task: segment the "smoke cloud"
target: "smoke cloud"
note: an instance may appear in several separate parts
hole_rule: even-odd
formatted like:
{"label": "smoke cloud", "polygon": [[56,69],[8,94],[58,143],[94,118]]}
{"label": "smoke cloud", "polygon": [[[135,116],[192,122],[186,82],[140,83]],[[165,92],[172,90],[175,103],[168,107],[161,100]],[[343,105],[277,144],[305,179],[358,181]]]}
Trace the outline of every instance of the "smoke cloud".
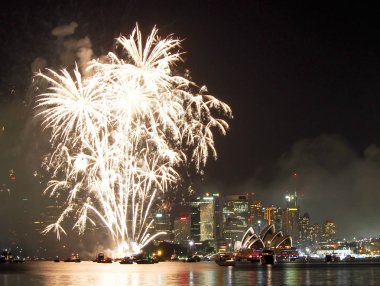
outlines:
{"label": "smoke cloud", "polygon": [[[294,143],[291,149],[280,157],[275,167],[273,179],[265,182],[256,177],[251,178],[238,187],[231,187],[223,192],[230,193],[249,193],[254,192],[257,200],[262,200],[265,206],[273,204],[279,207],[285,207],[285,194],[296,191],[299,197],[300,213],[309,213],[312,223],[323,223],[326,219],[336,221],[339,238],[349,238],[380,234],[380,225],[378,221],[378,210],[380,198],[380,148],[375,145],[371,145],[358,154],[354,149],[341,135],[322,135],[315,138],[303,139]],[[298,177],[292,176],[295,171]]]}

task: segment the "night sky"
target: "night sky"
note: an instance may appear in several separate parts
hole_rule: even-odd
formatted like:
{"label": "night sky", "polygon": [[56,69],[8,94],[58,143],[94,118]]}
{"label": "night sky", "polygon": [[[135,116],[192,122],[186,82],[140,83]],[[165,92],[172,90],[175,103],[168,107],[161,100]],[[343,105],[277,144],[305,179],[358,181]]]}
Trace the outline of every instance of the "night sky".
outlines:
{"label": "night sky", "polygon": [[[46,59],[49,66],[58,67],[60,53],[59,44],[51,32],[55,28],[75,21],[78,25],[74,35],[77,39],[89,36],[95,56],[104,54],[112,49],[114,39],[121,34],[129,35],[137,21],[145,35],[157,24],[160,35],[165,36],[172,33],[184,40],[182,46],[185,51],[184,62],[179,68],[188,68],[194,81],[200,85],[207,85],[209,92],[230,105],[234,114],[227,136],[217,136],[218,159],[214,162],[210,159],[201,183],[194,179],[197,192],[215,191],[225,194],[254,192],[257,199],[268,205],[284,206],[285,193],[296,189],[300,197],[301,212],[308,212],[313,223],[320,223],[326,219],[336,220],[340,237],[348,237],[380,234],[377,209],[380,201],[380,96],[380,54],[379,24],[377,10],[370,4],[333,3],[326,1],[229,1],[226,5],[219,1],[100,1],[51,1],[41,4],[24,4],[14,1],[1,9],[0,43],[0,180],[4,181],[0,197],[4,202],[12,196],[18,198],[27,197],[37,202],[41,200],[42,187],[34,181],[32,174],[39,166],[39,156],[43,153],[46,142],[32,116],[33,94],[30,89],[32,77],[31,65],[38,56]],[[9,182],[9,169],[15,170],[18,182]],[[0,212],[9,213],[15,211],[15,207],[5,206]],[[9,222],[5,219],[0,222],[0,228],[7,227]],[[298,175],[296,183],[292,175],[295,171]],[[12,195],[5,190],[9,185]]]}

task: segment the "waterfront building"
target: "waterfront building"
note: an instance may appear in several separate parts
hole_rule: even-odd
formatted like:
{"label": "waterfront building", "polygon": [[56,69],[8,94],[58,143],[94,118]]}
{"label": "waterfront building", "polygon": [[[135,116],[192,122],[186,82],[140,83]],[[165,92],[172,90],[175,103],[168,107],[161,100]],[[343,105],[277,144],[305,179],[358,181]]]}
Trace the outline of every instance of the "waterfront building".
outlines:
{"label": "waterfront building", "polygon": [[353,255],[353,253],[351,249],[347,247],[333,247],[327,248],[329,247],[323,247],[325,248],[318,249],[316,252],[316,253],[319,257],[324,258],[327,256],[325,255],[334,255],[338,257],[342,260],[347,257],[349,257]]}
{"label": "waterfront building", "polygon": [[283,235],[282,231],[276,232],[274,224],[270,224],[263,229],[258,235],[251,226],[244,234],[241,243],[240,241],[236,243],[236,251],[237,249],[236,258],[238,260],[245,260],[253,262],[255,261],[259,261],[261,253],[264,249],[271,249],[276,253],[277,259],[282,260],[288,260],[286,261],[295,260],[298,256],[298,252],[292,245],[292,237]]}

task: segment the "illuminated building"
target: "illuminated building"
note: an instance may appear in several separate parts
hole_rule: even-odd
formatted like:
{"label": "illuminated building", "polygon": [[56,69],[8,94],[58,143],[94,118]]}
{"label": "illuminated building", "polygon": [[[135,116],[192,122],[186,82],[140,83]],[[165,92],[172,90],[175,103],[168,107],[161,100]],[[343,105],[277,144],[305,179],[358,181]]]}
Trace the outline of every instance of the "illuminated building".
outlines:
{"label": "illuminated building", "polygon": [[164,232],[167,234],[159,235],[156,239],[156,241],[166,241],[171,240],[171,228],[170,213],[164,212],[160,212],[155,214],[154,225],[154,233],[160,232]]}
{"label": "illuminated building", "polygon": [[292,246],[292,238],[287,235],[283,235],[282,231],[276,232],[274,224],[270,224],[263,229],[259,234],[255,233],[252,227],[247,230],[243,236],[241,242],[237,242],[236,249],[237,251],[236,256],[236,260],[259,261],[260,257],[261,251],[265,249],[272,249],[276,253],[277,259],[284,260],[294,260],[298,257],[298,253],[296,249]]}
{"label": "illuminated building", "polygon": [[251,217],[252,217],[254,221],[262,220],[263,218],[263,206],[261,201],[252,201],[250,205],[250,207]]}
{"label": "illuminated building", "polygon": [[158,210],[155,214],[154,218],[153,229],[152,228],[153,233],[162,232],[163,232],[167,233],[163,235],[159,235],[155,240],[159,242],[160,241],[166,241],[171,240],[171,233],[172,235],[171,228],[172,230],[171,223],[171,217],[170,213],[171,209],[169,204],[167,202],[163,202],[158,206]]}
{"label": "illuminated building", "polygon": [[201,198],[202,197],[197,197],[194,201],[190,202],[190,207],[191,211],[190,218],[190,239],[194,242],[199,242],[200,240],[200,204],[205,203]]}
{"label": "illuminated building", "polygon": [[285,234],[290,235],[293,239],[294,241],[298,241],[299,235],[299,209],[297,201],[297,195],[295,191],[294,195],[288,194],[286,197],[287,202],[287,206],[282,211],[282,229],[284,233]]}
{"label": "illuminated building", "polygon": [[263,206],[261,201],[256,200],[252,200],[251,202],[250,200],[250,207],[251,221],[251,225],[260,232],[263,220]]}
{"label": "illuminated building", "polygon": [[176,218],[174,221],[173,233],[174,237],[174,242],[179,244],[186,245],[189,243],[190,239],[190,227],[191,223],[190,222],[190,218],[187,216],[183,216]]}
{"label": "illuminated building", "polygon": [[322,229],[320,225],[318,224],[315,224],[311,225],[309,230],[310,240],[313,242],[319,242],[321,241]]}
{"label": "illuminated building", "polygon": [[219,233],[220,235],[220,225],[218,217],[217,210],[220,206],[213,196],[209,196],[202,198],[207,201],[207,202],[200,205],[200,241],[205,241],[216,240]]}
{"label": "illuminated building", "polygon": [[215,245],[217,240],[221,238],[221,222],[222,216],[220,201],[218,192],[213,194],[207,194],[203,197],[198,197],[190,203],[191,211],[191,216],[190,214],[191,222],[190,230],[191,236],[191,240],[195,242],[212,241]]}
{"label": "illuminated building", "polygon": [[265,207],[264,210],[264,220],[266,220],[268,225],[269,225],[276,222],[278,219],[278,208],[273,206],[269,207]]}
{"label": "illuminated building", "polygon": [[310,233],[310,218],[308,213],[306,213],[300,218],[299,225],[299,242],[303,244],[311,240]]}
{"label": "illuminated building", "polygon": [[327,219],[324,223],[323,227],[322,236],[323,241],[328,242],[334,242],[336,239],[336,226],[335,222],[328,220]]}
{"label": "illuminated building", "polygon": [[223,216],[223,236],[229,249],[231,249],[235,242],[235,241],[240,240],[248,227],[247,222],[249,218],[249,205],[246,196],[242,195],[230,195],[224,197]]}

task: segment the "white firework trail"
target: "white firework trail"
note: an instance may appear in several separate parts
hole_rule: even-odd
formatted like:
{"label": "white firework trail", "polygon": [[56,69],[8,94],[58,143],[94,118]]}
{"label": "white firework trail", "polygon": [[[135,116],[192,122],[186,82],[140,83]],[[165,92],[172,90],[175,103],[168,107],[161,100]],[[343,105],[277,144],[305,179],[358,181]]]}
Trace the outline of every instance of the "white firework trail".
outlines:
{"label": "white firework trail", "polygon": [[69,215],[75,218],[74,228],[83,234],[88,223],[94,225],[99,221],[107,227],[113,238],[124,253],[132,254],[138,252],[161,232],[151,236],[147,231],[153,222],[149,217],[157,193],[165,193],[180,182],[179,167],[193,164],[198,172],[205,166],[210,153],[216,159],[213,130],[217,129],[224,135],[229,125],[223,120],[214,116],[232,117],[229,106],[208,94],[205,87],[199,88],[187,78],[173,74],[173,66],[181,60],[180,41],[170,36],[164,39],[158,37],[155,27],[144,43],[140,31],[137,26],[129,37],[118,37],[117,42],[123,49],[123,58],[109,52],[106,62],[92,61],[88,69],[89,76],[83,77],[76,67],[71,74],[66,69],[59,72],[48,70],[46,74],[41,73],[37,75],[48,81],[49,87],[46,93],[38,95],[36,105],[38,109],[37,116],[43,117],[42,126],[51,132],[52,153],[48,165],[53,175],[45,191],[52,196],[58,195],[66,197],[62,214],[54,224],[47,226],[44,232],[56,231],[58,239],[61,232],[66,233],[60,223]]}

